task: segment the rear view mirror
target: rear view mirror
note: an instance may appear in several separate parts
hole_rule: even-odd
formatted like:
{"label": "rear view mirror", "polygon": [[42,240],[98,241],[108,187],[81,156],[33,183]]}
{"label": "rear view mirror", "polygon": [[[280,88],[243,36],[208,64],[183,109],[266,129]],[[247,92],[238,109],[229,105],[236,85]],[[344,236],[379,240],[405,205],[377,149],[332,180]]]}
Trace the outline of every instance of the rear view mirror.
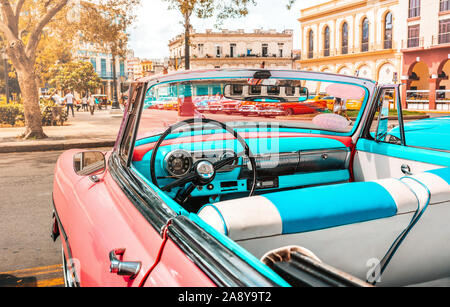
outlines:
{"label": "rear view mirror", "polygon": [[308,88],[299,86],[282,85],[248,84],[237,83],[233,84],[226,84],[224,88],[224,96],[228,99],[243,101],[270,102],[303,102],[308,100],[309,94]]}
{"label": "rear view mirror", "polygon": [[74,155],[74,169],[75,173],[79,176],[87,176],[100,175],[105,171],[106,167],[106,158],[102,152],[92,151],[88,151],[86,152],[82,152]]}

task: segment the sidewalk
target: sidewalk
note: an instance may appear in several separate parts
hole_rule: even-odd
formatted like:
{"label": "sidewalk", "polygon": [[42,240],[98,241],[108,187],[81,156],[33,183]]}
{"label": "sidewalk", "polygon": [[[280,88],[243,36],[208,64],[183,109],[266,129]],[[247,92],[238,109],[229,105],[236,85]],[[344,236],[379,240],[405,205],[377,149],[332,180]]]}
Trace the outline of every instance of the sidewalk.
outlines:
{"label": "sidewalk", "polygon": [[112,115],[109,110],[104,110],[100,111],[96,110],[95,115],[91,116],[89,112],[75,112],[75,119],[71,115],[64,126],[48,127],[44,127],[44,131],[49,138],[42,140],[32,140],[24,141],[17,137],[24,132],[24,127],[16,128],[0,128],[0,153],[24,152],[41,151],[65,150],[77,148],[83,149],[88,148],[111,147],[114,145],[122,120],[123,114]]}

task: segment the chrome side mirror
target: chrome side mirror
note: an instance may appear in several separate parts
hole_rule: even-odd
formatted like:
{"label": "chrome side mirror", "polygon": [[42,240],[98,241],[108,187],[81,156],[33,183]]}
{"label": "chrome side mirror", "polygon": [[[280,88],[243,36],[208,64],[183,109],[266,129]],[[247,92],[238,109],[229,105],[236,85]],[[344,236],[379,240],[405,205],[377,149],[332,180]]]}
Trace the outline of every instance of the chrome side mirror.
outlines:
{"label": "chrome side mirror", "polygon": [[74,155],[74,169],[75,173],[79,176],[95,176],[104,173],[106,166],[106,160],[105,156],[102,152],[92,151],[88,151],[86,152],[81,152]]}

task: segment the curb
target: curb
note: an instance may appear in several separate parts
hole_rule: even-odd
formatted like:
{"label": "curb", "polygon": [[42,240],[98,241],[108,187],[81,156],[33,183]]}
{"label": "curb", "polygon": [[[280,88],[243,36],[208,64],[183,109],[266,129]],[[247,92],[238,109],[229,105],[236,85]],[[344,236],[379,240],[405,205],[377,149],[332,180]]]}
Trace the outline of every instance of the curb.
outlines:
{"label": "curb", "polygon": [[107,147],[112,147],[115,145],[115,141],[96,141],[94,142],[84,142],[62,143],[57,143],[35,144],[9,144],[5,146],[0,145],[0,153],[16,153],[33,152],[56,151],[63,151],[73,149],[87,149]]}

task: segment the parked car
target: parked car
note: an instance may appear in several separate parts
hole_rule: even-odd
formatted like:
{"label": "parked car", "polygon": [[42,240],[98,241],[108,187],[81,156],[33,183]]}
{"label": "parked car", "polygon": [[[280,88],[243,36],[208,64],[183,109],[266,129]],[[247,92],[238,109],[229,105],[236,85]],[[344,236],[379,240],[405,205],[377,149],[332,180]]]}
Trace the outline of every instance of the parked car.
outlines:
{"label": "parked car", "polygon": [[317,113],[324,112],[326,108],[326,104],[322,101],[309,101],[305,102],[276,102],[260,103],[260,115],[268,117],[279,116],[288,116],[304,114],[313,114]]}
{"label": "parked car", "polygon": [[218,113],[222,111],[222,101],[223,97],[222,97],[218,95],[214,96],[210,96],[208,99],[208,111],[213,114],[214,114]]}
{"label": "parked car", "polygon": [[233,115],[231,114],[239,113],[239,107],[241,106],[241,102],[236,100],[230,99],[226,99],[226,98],[222,100],[222,112],[223,112],[228,115]]}
{"label": "parked car", "polygon": [[244,101],[240,103],[238,109],[238,113],[244,116],[259,116],[260,114],[260,103],[255,101]]}
{"label": "parked car", "polygon": [[[65,281],[68,286],[111,286],[115,287],[162,286],[202,287],[209,286],[241,287],[340,286],[406,286],[450,277],[450,227],[448,221],[450,213],[450,116],[410,122],[402,116],[399,85],[380,86],[374,81],[357,77],[286,70],[225,69],[193,71],[140,79],[131,85],[130,101],[114,148],[107,152],[71,149],[61,155],[55,167],[53,194],[53,238],[61,237]],[[177,117],[160,117],[161,112],[145,112],[145,95],[148,90],[155,99],[170,88],[177,86],[204,88],[213,83],[226,86],[230,81],[243,86],[256,83],[274,88],[270,95],[262,91],[259,99],[286,101],[286,88],[301,87],[300,93],[309,93],[304,80],[315,80],[326,88],[329,96],[363,101],[354,122],[328,111],[297,119],[291,117],[268,121],[258,117],[241,122],[194,118],[179,122]],[[396,91],[398,116],[391,122],[385,97],[387,91]],[[250,99],[243,94],[243,104]],[[319,85],[311,84],[311,91]]]}

